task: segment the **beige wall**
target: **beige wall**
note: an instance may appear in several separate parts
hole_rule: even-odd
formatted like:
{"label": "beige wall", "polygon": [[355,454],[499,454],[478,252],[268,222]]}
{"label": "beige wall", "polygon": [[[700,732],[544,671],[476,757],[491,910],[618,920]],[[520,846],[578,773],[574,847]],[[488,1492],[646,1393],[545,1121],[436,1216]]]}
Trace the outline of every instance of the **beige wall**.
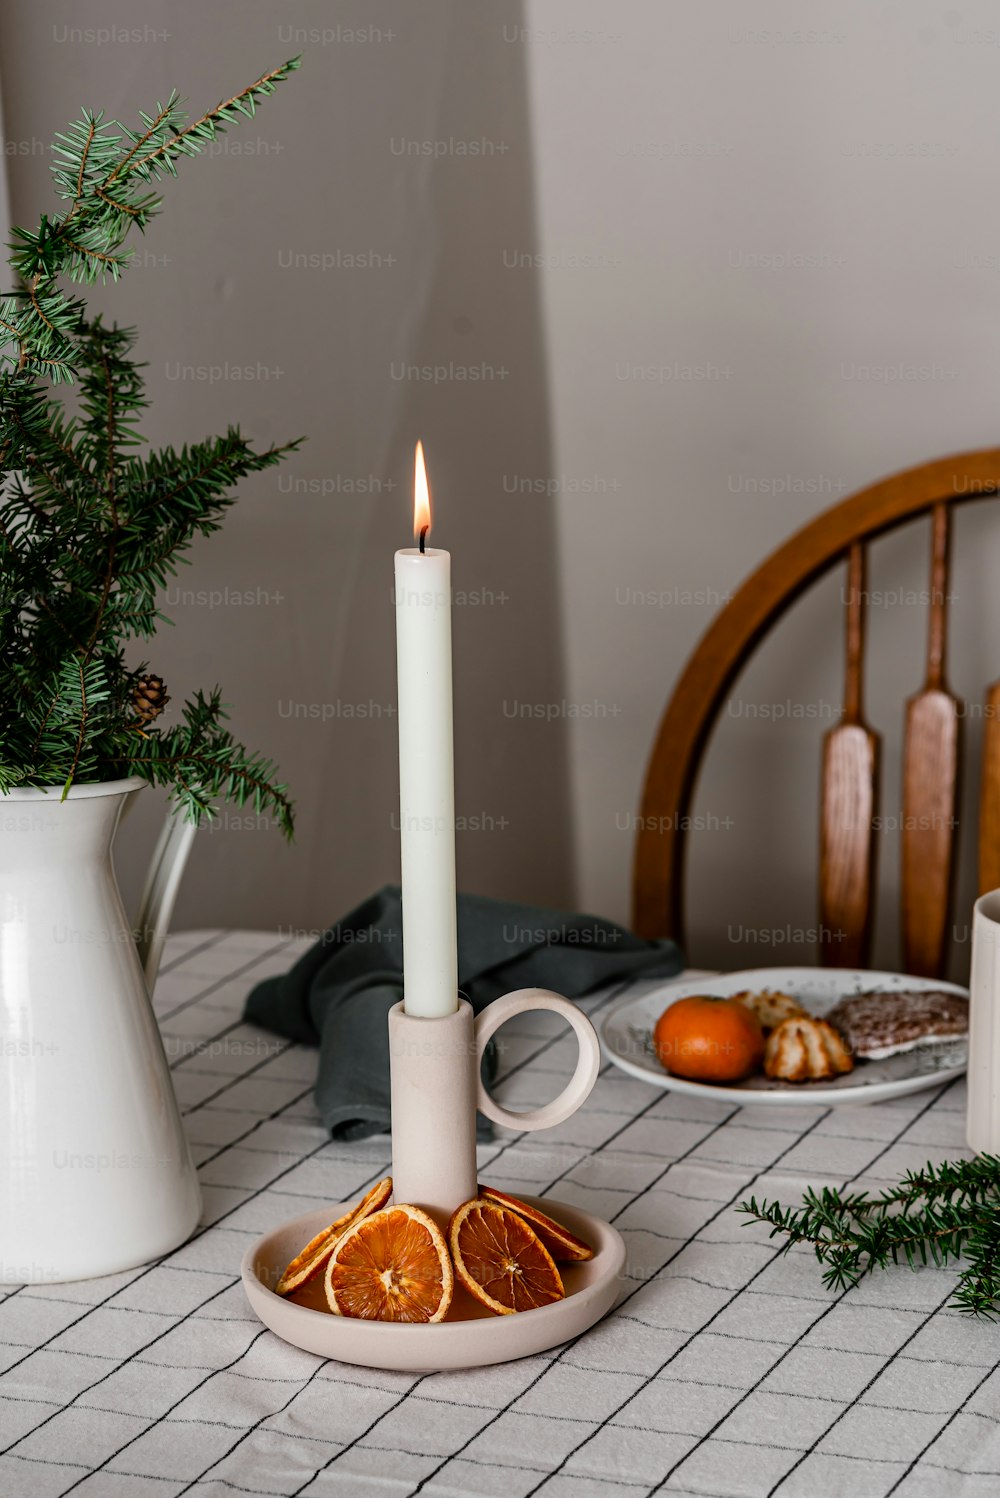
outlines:
{"label": "beige wall", "polygon": [[[299,50],[307,62],[252,121],[223,139],[216,157],[186,163],[145,243],[145,265],[94,299],[140,329],[154,409],[146,425],[152,438],[183,442],[239,422],[260,444],[306,432],[310,441],[285,467],[246,483],[224,531],[196,548],[164,605],[176,628],[162,630],[149,655],[175,698],[221,681],[239,734],[278,759],[299,803],[299,839],[288,849],[275,831],[229,808],[219,829],[200,834],[180,902],[178,923],[308,927],[329,923],[398,871],[393,616],[390,597],[393,549],[410,544],[412,443],[424,436],[437,505],[435,539],[453,550],[455,587],[473,599],[454,613],[458,814],[476,829],[459,834],[459,877],[467,889],[553,901],[571,900],[565,735],[502,715],[504,699],[548,700],[561,694],[552,506],[531,499],[501,508],[503,470],[549,471],[548,414],[535,284],[504,273],[495,249],[508,233],[531,248],[535,238],[523,53],[496,40],[498,16],[457,1],[326,5],[236,0],[149,3],[10,0],[0,20],[7,139],[44,142],[86,103],[130,120],[175,86],[202,108]],[[14,218],[30,221],[52,204],[42,152],[9,156]],[[152,791],[123,838],[123,880],[134,894],[158,809]],[[400,155],[402,141],[487,141],[483,157]],[[399,366],[486,366],[483,381],[398,379]],[[230,363],[259,377],[196,379],[183,370]],[[335,256],[370,255],[374,269],[320,268]],[[138,39],[102,42],[91,33],[116,26],[138,29]],[[227,591],[259,598],[250,606],[198,602]],[[349,40],[348,29],[368,27],[367,39]]]}
{"label": "beige wall", "polygon": [[[1000,198],[1000,137],[991,115],[1000,66],[996,10],[983,0],[949,12],[920,0],[874,7],[858,3],[667,6],[650,1],[541,0],[530,6],[528,36],[554,434],[554,470],[568,482],[556,499],[568,698],[607,713],[569,721],[580,900],[624,915],[637,788],[656,722],[683,662],[726,593],[793,529],[852,489],[905,465],[1000,439]],[[814,950],[784,927],[814,927],[819,736],[836,720],[841,687],[840,577],[803,599],[746,674],[720,724],[696,806],[706,829],[694,835],[690,900],[696,956],[727,966]],[[985,505],[958,514],[951,659],[954,684],[973,704],[1000,671],[1000,605],[991,586],[1000,539],[1000,507]],[[926,620],[918,603],[872,608],[868,712],[885,737],[885,815],[898,819],[901,700],[920,685]],[[874,548],[872,591],[926,588],[927,528]],[[881,838],[885,886],[877,956],[895,964],[896,830]],[[959,927],[972,892],[972,823],[963,837]],[[981,723],[969,720],[971,801]],[[884,378],[899,366],[928,366],[928,377]],[[573,493],[570,484],[598,476],[604,493]],[[796,718],[777,726],[760,715],[789,705]],[[636,377],[636,366],[666,370],[662,381]],[[590,253],[593,268],[574,268],[566,257]]]}
{"label": "beige wall", "polygon": [[[178,916],[183,923],[315,926],[395,873],[393,718],[291,719],[286,704],[393,703],[389,554],[407,539],[405,480],[414,436],[424,434],[434,469],[441,543],[454,550],[457,586],[490,590],[495,602],[456,613],[460,815],[484,815],[492,829],[459,837],[464,886],[625,914],[632,817],[655,720],[685,658],[725,594],[792,529],[860,484],[931,455],[996,442],[1000,330],[1000,142],[993,107],[1000,64],[995,17],[985,0],[948,12],[921,0],[875,6],[852,3],[668,6],[653,0],[527,0],[526,6],[434,0],[411,4],[120,3],[8,0],[0,24],[7,136],[44,140],[85,102],[128,115],[175,84],[200,103],[292,51],[307,51],[304,69],[217,158],[189,164],[147,241],[148,262],[102,301],[141,326],[155,405],[150,435],[180,441],[240,419],[260,442],[305,430],[311,441],[292,465],[249,484],[224,533],[199,547],[179,582],[186,590],[261,590],[271,601],[247,608],[176,603],[151,656],[175,695],[221,679],[241,734],[278,757],[300,801],[301,838],[289,851],[272,831],[234,826],[202,835]],[[745,676],[717,734],[696,809],[710,825],[694,842],[692,902],[697,957],[725,964],[812,952],[784,928],[813,925],[819,736],[835,718],[842,673],[838,577],[801,602]],[[958,516],[952,661],[955,684],[972,702],[1000,670],[1000,610],[990,586],[1000,512],[982,505]],[[901,700],[920,683],[925,611],[909,601],[872,610],[869,708],[886,741],[885,813],[897,813]],[[874,590],[924,587],[925,534],[881,542],[872,561]],[[484,385],[393,380],[393,362],[484,364],[507,373]],[[29,219],[48,203],[43,156],[9,157],[15,215]],[[487,158],[396,156],[390,143],[401,138],[492,142]],[[892,963],[897,837],[885,834],[879,959]],[[384,257],[379,270],[283,268],[283,257],[364,251]],[[282,373],[254,381],[174,379],[173,369],[227,361]],[[148,26],[131,44],[60,39],[64,26]],[[128,837],[124,866],[133,885],[153,807]],[[374,496],[308,492],[361,480],[383,486]],[[971,894],[972,837],[964,838],[960,910]],[[352,42],[337,27],[375,27],[372,39]],[[971,719],[970,797],[981,725]]]}

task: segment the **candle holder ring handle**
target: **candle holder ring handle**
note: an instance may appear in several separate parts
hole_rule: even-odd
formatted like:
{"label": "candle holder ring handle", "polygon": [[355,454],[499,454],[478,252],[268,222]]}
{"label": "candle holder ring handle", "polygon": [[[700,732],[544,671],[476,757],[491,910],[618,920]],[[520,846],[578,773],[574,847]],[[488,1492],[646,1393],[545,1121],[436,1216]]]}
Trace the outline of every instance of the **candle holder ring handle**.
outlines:
{"label": "candle holder ring handle", "polygon": [[[475,1025],[477,1072],[477,1107],[491,1122],[520,1131],[531,1131],[553,1127],[571,1116],[587,1098],[597,1078],[601,1062],[600,1042],[591,1021],[575,1004],[561,995],[539,988],[526,988],[511,992],[495,1000],[477,1017]],[[550,1102],[534,1110],[517,1112],[506,1109],[494,1100],[483,1084],[481,1073],[481,1063],[485,1045],[502,1025],[517,1015],[532,1010],[550,1011],[561,1015],[575,1031],[579,1047],[577,1063],[573,1076],[562,1092]]]}

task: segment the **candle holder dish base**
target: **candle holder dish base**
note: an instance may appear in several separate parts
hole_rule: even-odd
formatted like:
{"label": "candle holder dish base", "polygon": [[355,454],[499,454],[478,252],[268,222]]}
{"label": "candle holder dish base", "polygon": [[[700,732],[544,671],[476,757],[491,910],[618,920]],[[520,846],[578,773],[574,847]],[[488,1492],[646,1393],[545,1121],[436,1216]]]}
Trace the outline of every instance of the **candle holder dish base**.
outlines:
{"label": "candle holder dish base", "polygon": [[[601,1063],[600,1045],[590,1020],[570,1001],[545,989],[527,988],[497,998],[476,1017],[464,998],[453,1011],[434,1017],[415,1016],[398,1003],[388,1014],[392,1126],[393,1201],[422,1208],[444,1229],[454,1211],[479,1193],[475,1123],[477,1108],[498,1125],[524,1133],[555,1126],[570,1116],[588,1097]],[[488,1365],[536,1354],[576,1338],[612,1308],[623,1285],[626,1256],[624,1241],[611,1225],[567,1204],[523,1198],[556,1218],[595,1250],[591,1260],[561,1265],[566,1298],[529,1311],[495,1315],[458,1284],[446,1319],[438,1323],[393,1323],[337,1315],[326,1304],[323,1278],[317,1275],[286,1299],[272,1291],[288,1263],[318,1233],[354,1204],[327,1207],[287,1222],[254,1244],[243,1259],[242,1278],[249,1301],[262,1322],[283,1339],[310,1352],[343,1362],[397,1371],[428,1372]],[[558,1014],[572,1027],[578,1046],[576,1067],[562,1092],[548,1104],[519,1114],[506,1109],[486,1090],[481,1073],[485,1045],[506,1022],[537,1011]]]}
{"label": "candle holder dish base", "polygon": [[333,1206],[290,1220],[255,1242],[243,1256],[242,1281],[251,1306],[262,1322],[282,1339],[309,1352],[346,1363],[397,1371],[423,1373],[483,1366],[533,1355],[572,1340],[602,1318],[613,1306],[624,1286],[626,1254],[623,1239],[610,1224],[568,1204],[526,1196],[522,1200],[550,1214],[595,1248],[590,1261],[559,1265],[566,1289],[566,1298],[541,1309],[495,1316],[458,1286],[447,1319],[437,1324],[398,1324],[332,1315],[326,1305],[321,1274],[288,1297],[278,1297],[271,1288],[302,1246],[352,1204]]}

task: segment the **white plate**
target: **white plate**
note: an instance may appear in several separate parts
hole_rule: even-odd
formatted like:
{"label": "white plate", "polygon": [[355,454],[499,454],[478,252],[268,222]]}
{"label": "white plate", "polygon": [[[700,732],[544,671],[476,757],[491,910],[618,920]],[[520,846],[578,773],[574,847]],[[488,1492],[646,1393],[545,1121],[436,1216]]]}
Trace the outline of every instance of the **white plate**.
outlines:
{"label": "white plate", "polygon": [[854,1071],[830,1081],[796,1084],[771,1079],[759,1073],[738,1084],[720,1085],[692,1081],[667,1074],[652,1050],[651,1037],[655,1023],[668,1004],[688,995],[707,994],[726,997],[742,991],[777,990],[794,996],[813,1016],[822,1017],[844,996],[871,990],[942,990],[968,998],[968,990],[946,982],[877,971],[789,967],[756,969],[675,981],[646,992],[629,994],[606,1015],[601,1030],[602,1045],[610,1060],[631,1075],[672,1091],[745,1105],[852,1104],[869,1103],[938,1085],[961,1075],[966,1070],[968,1049],[966,1039],[931,1043],[880,1061],[857,1060]]}

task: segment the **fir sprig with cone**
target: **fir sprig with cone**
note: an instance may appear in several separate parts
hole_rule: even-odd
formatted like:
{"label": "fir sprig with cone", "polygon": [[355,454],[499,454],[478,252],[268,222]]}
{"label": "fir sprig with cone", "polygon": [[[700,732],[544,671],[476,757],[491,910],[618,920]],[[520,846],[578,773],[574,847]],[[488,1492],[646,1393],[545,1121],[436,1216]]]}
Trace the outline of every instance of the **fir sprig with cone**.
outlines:
{"label": "fir sprig with cone", "polygon": [[961,1266],[951,1304],[960,1311],[992,1319],[1000,1319],[1000,1158],[984,1154],[974,1159],[928,1165],[904,1175],[899,1183],[877,1195],[826,1188],[806,1191],[802,1206],[788,1209],[777,1202],[744,1201],[738,1210],[771,1227],[770,1237],[785,1237],[784,1252],[796,1245],[810,1245],[824,1268],[823,1279],[828,1288],[847,1291],[871,1271],[902,1263],[912,1268],[958,1262]]}
{"label": "fir sprig with cone", "polygon": [[[10,260],[18,287],[0,299],[0,794],[16,787],[110,780],[134,773],[169,790],[195,822],[211,815],[223,797],[271,813],[290,834],[293,809],[272,763],[235,741],[218,690],[197,693],[183,705],[180,723],[164,728],[156,723],[169,699],[162,679],[127,653],[131,641],[151,639],[162,617],[156,599],[196,536],[216,531],[241,479],[279,463],[299,442],[257,449],[237,429],[181,447],[146,451],[139,423],[147,404],[141,366],[132,356],[136,332],[89,316],[84,301],[64,286],[120,279],[135,251],[125,246],[132,231],[144,231],[161,204],[155,185],[257,107],[300,63],[296,57],[191,122],[175,93],[133,129],[89,111],[55,138],[53,176],[64,210],[42,216],[37,230],[14,229]],[[76,385],[76,408],[72,413],[57,395],[61,385]]]}

